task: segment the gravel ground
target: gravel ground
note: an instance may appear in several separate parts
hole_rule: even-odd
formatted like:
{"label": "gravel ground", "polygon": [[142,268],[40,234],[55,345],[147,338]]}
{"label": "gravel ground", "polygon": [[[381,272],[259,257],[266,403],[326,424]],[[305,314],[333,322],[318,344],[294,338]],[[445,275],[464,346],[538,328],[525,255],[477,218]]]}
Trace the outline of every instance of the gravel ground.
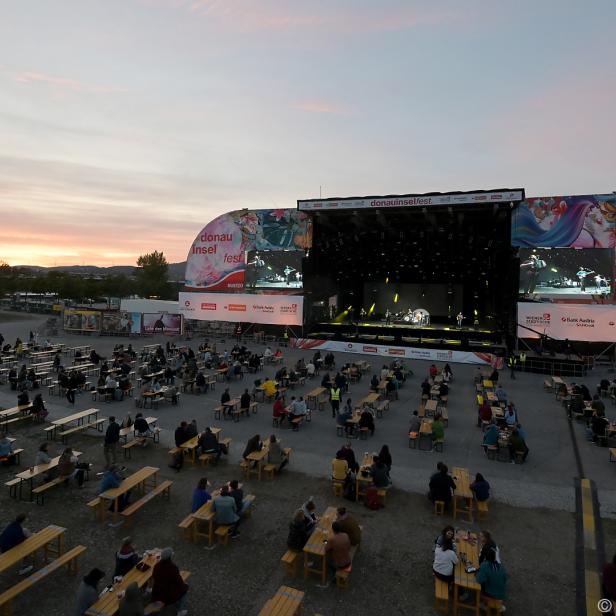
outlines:
{"label": "gravel ground", "polygon": [[[342,616],[362,614],[433,614],[432,542],[442,526],[451,520],[434,516],[425,497],[393,488],[385,509],[375,512],[333,496],[328,481],[293,472],[293,462],[275,481],[247,481],[245,490],[256,495],[253,516],[242,525],[240,539],[208,552],[203,545],[186,543],[176,525],[188,512],[192,490],[203,470],[188,465],[178,474],[167,467],[166,447],[154,446],[136,452],[126,466],[132,472],[146,464],[159,466],[162,477],[174,480],[170,503],[157,498],[136,515],[131,528],[111,528],[95,521],[85,503],[96,494],[98,483],[96,472],[102,468],[101,438],[86,435],[73,438],[73,447],[84,452],[82,458],[96,464],[84,490],[60,487],[49,493],[44,506],[15,501],[2,492],[2,524],[22,510],[29,515],[27,526],[35,531],[51,523],[67,526],[66,545],[84,544],[88,549],[81,562],[80,575],[95,565],[112,574],[115,551],[122,537],[130,533],[140,549],[173,546],[179,567],[191,570],[189,605],[191,614],[219,613],[238,616],[255,614],[281,584],[289,584],[306,592],[304,613]],[[493,502],[485,527],[492,529],[510,576],[508,614],[574,614],[574,515],[540,509],[521,509]],[[319,589],[315,578],[290,580],[284,576],[279,560],[285,550],[286,528],[294,510],[312,494],[319,508],[346,503],[364,527],[364,542],[354,565],[349,590]],[[14,614],[44,613],[50,616],[70,615],[78,582],[59,571],[23,595],[15,605]],[[237,456],[231,455],[215,469],[204,469],[214,487],[238,475]],[[31,452],[40,440],[40,426],[20,430],[19,443]],[[1,576],[2,589],[18,581],[16,573]],[[9,474],[3,469],[2,479]]]}

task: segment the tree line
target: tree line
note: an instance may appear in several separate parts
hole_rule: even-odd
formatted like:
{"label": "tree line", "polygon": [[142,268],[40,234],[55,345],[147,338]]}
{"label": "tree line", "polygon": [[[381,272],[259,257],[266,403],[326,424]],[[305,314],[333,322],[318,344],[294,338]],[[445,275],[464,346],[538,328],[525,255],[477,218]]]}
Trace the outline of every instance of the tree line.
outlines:
{"label": "tree line", "polygon": [[168,282],[168,262],[162,252],[155,251],[139,257],[132,275],[113,274],[97,277],[87,277],[68,272],[54,271],[38,272],[26,267],[12,267],[0,260],[0,296],[18,293],[29,293],[36,294],[55,293],[61,299],[70,299],[80,303],[97,298],[115,297],[120,298],[136,295],[143,297],[156,297],[162,299],[177,299],[181,284]]}

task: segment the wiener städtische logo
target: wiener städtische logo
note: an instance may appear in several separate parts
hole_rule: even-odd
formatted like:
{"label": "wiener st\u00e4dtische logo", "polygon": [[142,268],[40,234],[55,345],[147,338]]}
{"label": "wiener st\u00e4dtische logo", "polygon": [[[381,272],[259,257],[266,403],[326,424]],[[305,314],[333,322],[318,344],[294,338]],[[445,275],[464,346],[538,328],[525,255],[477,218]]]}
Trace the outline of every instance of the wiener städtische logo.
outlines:
{"label": "wiener st\u00e4dtische logo", "polygon": [[246,312],[247,309],[246,304],[228,304],[225,308],[230,312]]}

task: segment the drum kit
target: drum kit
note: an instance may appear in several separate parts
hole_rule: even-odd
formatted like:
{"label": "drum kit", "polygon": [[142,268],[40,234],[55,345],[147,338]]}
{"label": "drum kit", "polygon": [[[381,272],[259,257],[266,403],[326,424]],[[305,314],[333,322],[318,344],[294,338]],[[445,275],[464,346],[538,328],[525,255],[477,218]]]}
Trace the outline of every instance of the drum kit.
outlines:
{"label": "drum kit", "polygon": [[428,311],[421,308],[415,309],[410,309],[405,313],[400,313],[397,315],[398,319],[412,325],[422,326],[429,325],[430,321],[430,315]]}

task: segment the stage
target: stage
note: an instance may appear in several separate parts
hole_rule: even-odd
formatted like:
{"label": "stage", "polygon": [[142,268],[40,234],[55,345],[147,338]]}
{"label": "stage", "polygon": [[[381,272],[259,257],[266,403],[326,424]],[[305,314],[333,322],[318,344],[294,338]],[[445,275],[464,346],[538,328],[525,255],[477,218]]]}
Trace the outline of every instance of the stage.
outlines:
{"label": "stage", "polygon": [[342,322],[322,321],[313,325],[305,337],[332,340],[390,344],[402,346],[424,346],[432,348],[448,348],[460,350],[475,348],[500,354],[504,353],[504,349],[501,332],[483,327],[472,327],[464,326],[460,328],[445,324],[415,325],[403,322],[397,322],[389,324],[378,321]]}

